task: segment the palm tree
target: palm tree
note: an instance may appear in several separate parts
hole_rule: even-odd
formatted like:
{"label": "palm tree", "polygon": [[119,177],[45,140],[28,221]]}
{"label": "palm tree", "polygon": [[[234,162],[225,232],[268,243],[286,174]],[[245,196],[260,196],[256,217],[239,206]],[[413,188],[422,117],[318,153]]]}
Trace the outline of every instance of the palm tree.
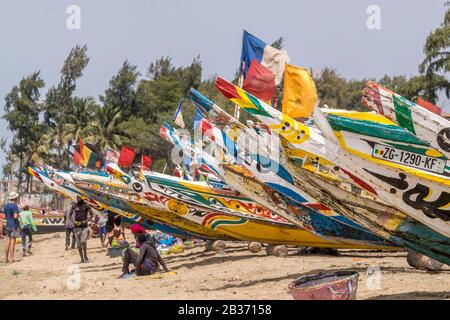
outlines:
{"label": "palm tree", "polygon": [[123,144],[130,143],[130,139],[124,131],[120,129],[120,125],[123,121],[122,112],[119,108],[110,108],[105,106],[98,109],[95,121],[90,122],[88,127],[85,132],[87,136],[86,140],[97,146],[101,150],[105,150],[108,146],[114,149],[118,149]]}
{"label": "palm tree", "polygon": [[428,94],[431,98],[431,100],[436,100],[437,96],[436,92],[439,90],[445,90],[447,97],[450,97],[450,83],[447,76],[450,71],[450,0],[445,4],[448,8],[445,14],[443,23],[436,30],[428,35],[424,48],[425,58],[419,67],[419,71],[425,74],[428,82],[427,85],[430,88],[427,88]]}
{"label": "palm tree", "polygon": [[65,146],[66,146],[67,160],[67,166],[69,169],[71,161],[70,150],[71,146],[82,138],[88,142],[92,142],[94,138],[90,133],[90,128],[92,128],[96,122],[96,118],[99,108],[94,99],[92,98],[83,98],[75,97],[73,100],[73,112],[67,116],[66,122],[63,127],[62,139]]}

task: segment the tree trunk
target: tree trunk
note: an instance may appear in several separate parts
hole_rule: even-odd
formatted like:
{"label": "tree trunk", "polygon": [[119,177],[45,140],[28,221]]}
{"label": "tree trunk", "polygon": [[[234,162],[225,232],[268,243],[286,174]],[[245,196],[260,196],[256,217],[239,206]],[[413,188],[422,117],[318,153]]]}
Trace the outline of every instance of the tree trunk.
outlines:
{"label": "tree trunk", "polygon": [[20,139],[20,144],[19,161],[18,179],[18,192],[19,194],[21,190],[22,178],[23,160],[23,141],[24,140]]}
{"label": "tree trunk", "polygon": [[30,191],[30,176],[28,173],[26,176],[26,192],[29,193]]}

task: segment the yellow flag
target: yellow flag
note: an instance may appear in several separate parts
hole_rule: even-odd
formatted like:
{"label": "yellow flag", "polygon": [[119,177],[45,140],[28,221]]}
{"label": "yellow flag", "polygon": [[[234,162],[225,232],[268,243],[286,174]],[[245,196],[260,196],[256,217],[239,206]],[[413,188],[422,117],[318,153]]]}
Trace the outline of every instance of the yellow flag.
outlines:
{"label": "yellow flag", "polygon": [[286,64],[284,75],[284,89],[282,105],[282,112],[292,118],[306,118],[311,115],[318,99],[316,87],[310,71],[304,68],[297,67],[292,65]]}

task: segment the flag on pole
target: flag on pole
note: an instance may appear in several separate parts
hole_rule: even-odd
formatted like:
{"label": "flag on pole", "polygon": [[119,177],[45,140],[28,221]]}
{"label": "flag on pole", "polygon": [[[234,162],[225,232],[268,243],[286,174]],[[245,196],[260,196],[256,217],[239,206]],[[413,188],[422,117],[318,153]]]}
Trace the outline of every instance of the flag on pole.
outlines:
{"label": "flag on pole", "polygon": [[175,114],[173,118],[173,120],[179,127],[184,128],[185,128],[185,125],[182,113],[182,106],[184,99],[184,97],[179,103]]}
{"label": "flag on pole", "polygon": [[83,167],[91,169],[96,169],[97,165],[96,166],[97,158],[97,154],[84,144],[83,140],[81,138],[80,140],[80,163]]}
{"label": "flag on pole", "polygon": [[201,111],[197,108],[194,115],[193,122],[193,126],[192,126],[194,130],[197,129],[200,124],[201,121],[204,117]]}
{"label": "flag on pole", "polygon": [[81,163],[81,155],[79,151],[79,145],[78,147],[78,151],[76,146],[75,148],[74,146],[73,159],[73,163],[77,165],[80,165]]}
{"label": "flag on pole", "polygon": [[149,155],[144,155],[144,153],[142,153],[141,156],[141,170],[149,170],[151,167],[153,163],[153,161],[152,157],[148,156]]}
{"label": "flag on pole", "polygon": [[269,69],[265,67],[260,63],[256,60],[252,60],[243,84],[243,89],[255,96],[269,103],[270,104],[276,94],[276,77],[274,73]]}
{"label": "flag on pole", "polygon": [[316,87],[310,71],[306,69],[287,64],[284,73],[284,89],[282,107],[282,112],[292,118],[307,118],[311,115],[318,100]]}
{"label": "flag on pole", "polygon": [[263,41],[244,30],[243,33],[241,60],[241,71],[243,68],[244,77],[246,77],[252,61],[255,60],[274,73],[276,77],[276,84],[278,85],[281,81],[286,63],[288,63],[289,59],[287,51],[274,48]]}
{"label": "flag on pole", "polygon": [[118,163],[120,167],[128,168],[132,166],[135,156],[135,151],[133,148],[122,145]]}

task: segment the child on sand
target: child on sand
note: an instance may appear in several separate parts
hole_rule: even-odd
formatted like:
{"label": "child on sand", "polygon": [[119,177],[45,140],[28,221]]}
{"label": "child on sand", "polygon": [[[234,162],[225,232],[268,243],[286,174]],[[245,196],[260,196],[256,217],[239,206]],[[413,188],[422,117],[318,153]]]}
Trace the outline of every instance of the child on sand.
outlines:
{"label": "child on sand", "polygon": [[[38,231],[34,221],[32,212],[29,210],[29,206],[27,204],[20,213],[19,217],[21,232],[22,244],[22,248],[23,256],[25,257],[27,252],[30,255],[32,255],[32,231],[34,232]],[[27,245],[27,236],[28,238],[28,248]]]}

